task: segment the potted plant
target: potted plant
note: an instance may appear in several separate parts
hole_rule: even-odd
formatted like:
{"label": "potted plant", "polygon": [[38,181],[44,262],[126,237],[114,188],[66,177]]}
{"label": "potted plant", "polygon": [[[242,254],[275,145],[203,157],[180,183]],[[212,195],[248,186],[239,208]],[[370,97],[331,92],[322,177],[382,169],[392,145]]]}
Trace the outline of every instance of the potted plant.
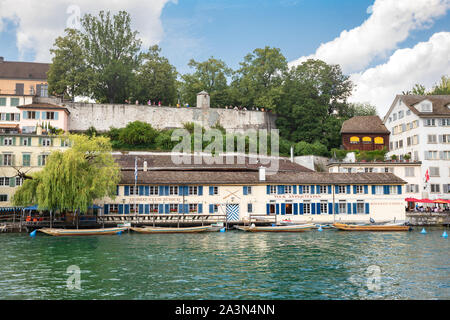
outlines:
{"label": "potted plant", "polygon": [[391,158],[392,162],[393,162],[397,161],[397,157],[395,154],[391,156]]}
{"label": "potted plant", "polygon": [[405,161],[408,162],[409,162],[410,158],[411,160],[411,155],[409,154],[405,154],[404,157]]}

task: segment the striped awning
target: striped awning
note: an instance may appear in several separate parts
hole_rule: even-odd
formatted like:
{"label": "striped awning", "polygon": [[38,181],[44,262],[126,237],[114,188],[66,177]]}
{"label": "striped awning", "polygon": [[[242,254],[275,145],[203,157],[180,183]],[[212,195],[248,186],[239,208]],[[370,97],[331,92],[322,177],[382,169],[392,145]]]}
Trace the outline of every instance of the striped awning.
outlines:
{"label": "striped awning", "polygon": [[0,207],[0,213],[7,212],[11,212],[18,211],[22,209],[21,207]]}

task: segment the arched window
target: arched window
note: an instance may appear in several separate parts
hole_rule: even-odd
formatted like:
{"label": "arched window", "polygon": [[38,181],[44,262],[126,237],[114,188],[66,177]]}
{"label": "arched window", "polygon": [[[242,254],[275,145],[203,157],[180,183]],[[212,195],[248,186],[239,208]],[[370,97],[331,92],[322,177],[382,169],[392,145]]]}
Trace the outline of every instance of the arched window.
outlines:
{"label": "arched window", "polygon": [[374,139],[374,143],[377,144],[384,144],[384,139],[381,137],[377,137]]}
{"label": "arched window", "polygon": [[360,138],[356,136],[352,136],[351,138],[350,136],[350,143],[353,144],[358,144],[360,142]]}
{"label": "arched window", "polygon": [[362,141],[364,144],[368,144],[372,143],[372,138],[370,137],[364,137],[363,136]]}

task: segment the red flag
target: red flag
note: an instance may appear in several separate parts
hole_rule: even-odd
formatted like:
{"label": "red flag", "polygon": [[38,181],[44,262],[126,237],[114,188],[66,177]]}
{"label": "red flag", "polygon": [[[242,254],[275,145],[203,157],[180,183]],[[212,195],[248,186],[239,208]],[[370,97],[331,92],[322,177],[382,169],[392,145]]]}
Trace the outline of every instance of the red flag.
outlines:
{"label": "red flag", "polygon": [[425,175],[425,181],[428,182],[430,178],[428,170],[428,168]]}

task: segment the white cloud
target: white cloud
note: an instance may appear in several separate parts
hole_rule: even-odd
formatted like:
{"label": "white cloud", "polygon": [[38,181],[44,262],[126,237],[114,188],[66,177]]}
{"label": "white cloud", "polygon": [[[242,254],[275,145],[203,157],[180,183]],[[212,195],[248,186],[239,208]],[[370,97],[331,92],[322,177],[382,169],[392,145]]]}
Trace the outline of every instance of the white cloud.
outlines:
{"label": "white cloud", "polygon": [[395,51],[386,63],[370,68],[363,72],[352,74],[351,77],[356,86],[350,101],[369,102],[377,107],[379,115],[383,117],[388,110],[396,94],[400,94],[404,91],[411,90],[413,86],[417,83],[423,84],[426,88],[430,89],[435,83],[439,81],[441,76],[450,74],[450,32],[441,32],[433,34],[427,42],[421,42],[417,44],[412,48],[400,49]]}
{"label": "white cloud", "polygon": [[369,65],[371,61],[378,57],[384,57],[397,47],[398,44],[407,39],[411,31],[429,27],[436,18],[443,16],[450,7],[450,0],[376,0],[367,12],[372,14],[363,24],[348,31],[344,29],[338,37],[329,42],[321,44],[314,54],[300,58],[290,63],[291,66],[297,65],[309,58],[315,58],[320,59],[332,64],[340,64],[344,72],[357,72],[362,70]]}
{"label": "white cloud", "polygon": [[40,1],[18,0],[0,0],[0,33],[5,24],[4,21],[9,20],[17,24],[16,36],[19,53],[22,58],[25,53],[30,51],[34,52],[36,61],[48,62],[52,59],[49,50],[52,46],[56,37],[62,35],[64,30],[71,18],[71,14],[67,13],[68,8],[73,5],[78,6],[82,15],[86,13],[96,14],[101,10],[108,10],[114,13],[124,10],[130,13],[132,20],[132,27],[139,32],[139,36],[143,42],[143,48],[159,42],[163,36],[163,30],[160,18],[162,10],[168,2],[178,2],[175,0],[153,0],[149,1],[141,0],[129,0],[125,1],[111,0],[52,0]]}

